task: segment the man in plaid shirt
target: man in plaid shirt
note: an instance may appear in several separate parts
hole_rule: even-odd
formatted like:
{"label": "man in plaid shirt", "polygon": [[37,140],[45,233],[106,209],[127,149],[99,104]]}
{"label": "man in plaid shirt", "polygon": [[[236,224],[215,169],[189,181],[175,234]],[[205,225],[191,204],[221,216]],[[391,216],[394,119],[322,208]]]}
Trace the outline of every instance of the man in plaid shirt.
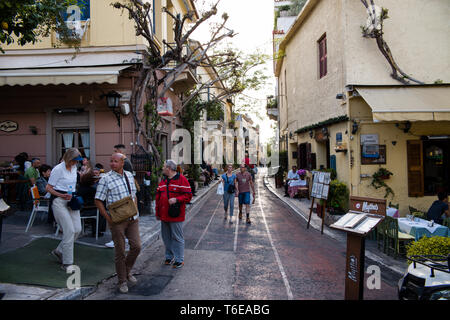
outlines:
{"label": "man in plaid shirt", "polygon": [[[111,218],[107,212],[103,203],[106,199],[107,208],[111,204],[131,195],[136,204],[136,187],[134,182],[134,178],[130,172],[123,170],[125,156],[117,152],[111,156],[110,164],[111,170],[99,181],[95,197],[95,201],[100,213],[107,221],[111,231],[115,250],[115,262],[116,270],[119,280],[119,291],[122,293],[128,293],[127,279],[131,285],[137,284],[137,279],[131,274],[131,270],[141,250],[141,242],[139,232],[139,227],[138,214],[120,223],[113,223]],[[125,236],[129,240],[130,248],[128,255],[125,255]],[[128,179],[130,190],[128,189],[126,176]]]}

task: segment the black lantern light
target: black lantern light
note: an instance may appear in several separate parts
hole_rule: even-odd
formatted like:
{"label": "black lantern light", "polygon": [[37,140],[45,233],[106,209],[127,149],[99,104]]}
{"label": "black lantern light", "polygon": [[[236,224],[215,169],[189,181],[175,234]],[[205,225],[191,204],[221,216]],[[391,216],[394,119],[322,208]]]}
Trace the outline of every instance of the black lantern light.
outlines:
{"label": "black lantern light", "polygon": [[107,101],[107,105],[111,110],[114,114],[116,116],[118,123],[119,128],[120,126],[120,113],[121,115],[119,104],[120,99],[122,96],[118,93],[113,90],[105,94],[100,97],[106,97]]}
{"label": "black lantern light", "polygon": [[352,134],[355,134],[358,130],[358,125],[356,121],[353,121],[352,130]]}
{"label": "black lantern light", "polygon": [[314,134],[313,130],[310,130],[309,133],[310,138],[313,138]]}

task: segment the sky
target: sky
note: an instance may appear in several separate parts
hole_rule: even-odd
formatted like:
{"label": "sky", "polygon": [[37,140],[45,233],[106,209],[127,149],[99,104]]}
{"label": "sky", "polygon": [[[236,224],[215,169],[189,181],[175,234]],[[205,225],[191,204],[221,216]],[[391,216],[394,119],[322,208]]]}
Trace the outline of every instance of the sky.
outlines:
{"label": "sky", "polygon": [[[229,40],[233,46],[246,53],[252,53],[258,50],[269,55],[271,58],[273,54],[272,37],[274,14],[273,0],[221,0],[218,7],[218,14],[213,18],[217,22],[221,21],[221,16],[225,11],[229,17],[226,26],[234,31],[237,35]],[[261,128],[269,128],[274,122],[267,117],[265,108],[266,104],[266,97],[269,95],[274,95],[275,85],[275,79],[273,73],[273,63],[270,58],[265,64],[266,71],[264,72],[270,77],[265,88],[258,91],[245,91],[244,94],[250,97],[255,106],[255,112],[263,116],[264,120],[260,120],[256,116],[249,114],[255,123],[259,124]],[[210,27],[209,22],[205,22],[191,37],[202,42],[208,40],[210,33]],[[197,0],[195,3],[199,12],[201,12],[211,7],[212,0]],[[261,142],[267,141],[272,135],[272,130],[260,130],[260,138]]]}

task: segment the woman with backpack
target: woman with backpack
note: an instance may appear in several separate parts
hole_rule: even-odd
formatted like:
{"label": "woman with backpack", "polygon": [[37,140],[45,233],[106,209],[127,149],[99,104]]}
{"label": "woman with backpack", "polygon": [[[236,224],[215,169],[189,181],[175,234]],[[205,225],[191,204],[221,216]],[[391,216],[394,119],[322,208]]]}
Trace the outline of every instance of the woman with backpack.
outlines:
{"label": "woman with backpack", "polygon": [[221,182],[223,183],[224,187],[224,195],[223,193],[224,207],[225,212],[224,215],[224,220],[226,220],[228,215],[227,216],[228,207],[229,205],[230,209],[230,224],[234,223],[233,222],[232,220],[234,209],[234,202],[236,186],[236,175],[232,172],[233,168],[233,166],[228,164],[227,168],[227,172],[222,175],[221,178]]}

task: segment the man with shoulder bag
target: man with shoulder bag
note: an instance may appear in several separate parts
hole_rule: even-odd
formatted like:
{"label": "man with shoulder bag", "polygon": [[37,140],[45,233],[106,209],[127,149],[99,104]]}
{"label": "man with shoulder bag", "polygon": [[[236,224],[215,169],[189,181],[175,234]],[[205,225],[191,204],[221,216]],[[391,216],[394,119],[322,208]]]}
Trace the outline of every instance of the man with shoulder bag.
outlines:
{"label": "man with shoulder bag", "polygon": [[[136,187],[132,173],[123,169],[125,157],[122,153],[116,153],[111,156],[110,164],[111,170],[99,181],[95,197],[95,202],[100,213],[107,221],[111,231],[115,249],[115,264],[119,282],[119,291],[126,294],[128,291],[127,279],[131,285],[137,284],[137,280],[131,273],[132,268],[141,250],[141,242],[139,232],[139,223],[138,219],[139,215],[137,208],[136,197]],[[125,240],[127,237],[130,247],[128,255],[125,255]],[[107,211],[102,202],[106,200]]]}

